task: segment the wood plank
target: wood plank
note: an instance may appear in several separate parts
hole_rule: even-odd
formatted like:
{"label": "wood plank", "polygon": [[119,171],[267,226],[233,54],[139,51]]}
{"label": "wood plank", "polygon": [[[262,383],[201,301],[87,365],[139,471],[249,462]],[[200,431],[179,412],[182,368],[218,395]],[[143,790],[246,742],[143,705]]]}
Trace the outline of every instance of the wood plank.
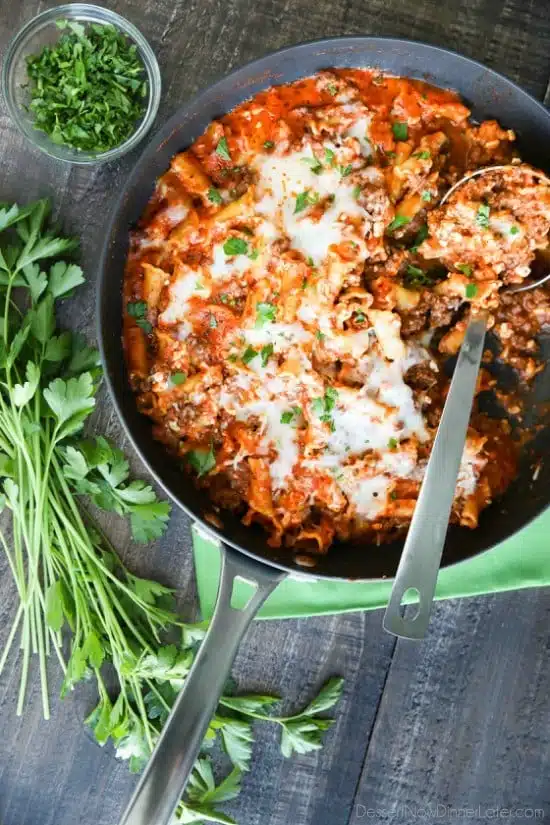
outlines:
{"label": "wood plank", "polygon": [[[446,602],[436,604],[428,637],[421,643],[400,640],[396,647],[367,755],[350,823],[368,820],[367,810],[376,810],[376,821],[409,825],[420,808],[431,808],[443,820],[450,817],[444,806],[455,808],[541,808],[550,813],[550,715],[548,637],[550,614],[550,594],[546,588],[527,591]],[[423,821],[439,821],[434,813]],[[488,817],[482,814],[472,818],[480,822]]]}

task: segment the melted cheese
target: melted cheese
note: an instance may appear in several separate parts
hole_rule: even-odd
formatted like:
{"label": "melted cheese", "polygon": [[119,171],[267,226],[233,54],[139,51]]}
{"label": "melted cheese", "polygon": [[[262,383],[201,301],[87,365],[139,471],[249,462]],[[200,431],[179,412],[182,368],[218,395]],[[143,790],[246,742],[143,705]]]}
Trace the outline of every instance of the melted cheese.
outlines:
{"label": "melted cheese", "polygon": [[221,244],[213,247],[213,261],[209,268],[212,278],[223,281],[240,274],[250,269],[252,262],[250,258],[246,255],[240,254],[236,256],[227,256],[223,249],[223,245]]}
{"label": "melted cheese", "polygon": [[195,294],[205,297],[210,296],[210,290],[201,278],[201,273],[184,267],[182,274],[174,280],[170,286],[169,293],[169,303],[159,317],[160,321],[165,324],[173,324],[179,321],[183,321],[189,310],[188,300]]}
{"label": "melted cheese", "polygon": [[[260,196],[257,206],[258,211],[266,216],[290,238],[292,246],[319,265],[327,257],[330,247],[346,240],[352,240],[364,247],[366,213],[359,205],[353,193],[354,187],[343,178],[339,170],[329,165],[323,167],[319,174],[314,174],[307,160],[314,162],[314,156],[310,148],[283,156],[268,155],[260,156],[257,162],[259,174],[259,190]],[[311,198],[324,202],[324,211],[313,219],[310,215],[312,203],[297,212],[297,198],[305,193],[310,193]],[[359,226],[348,223],[350,217],[357,219]],[[333,198],[332,202],[325,200],[329,197]]]}

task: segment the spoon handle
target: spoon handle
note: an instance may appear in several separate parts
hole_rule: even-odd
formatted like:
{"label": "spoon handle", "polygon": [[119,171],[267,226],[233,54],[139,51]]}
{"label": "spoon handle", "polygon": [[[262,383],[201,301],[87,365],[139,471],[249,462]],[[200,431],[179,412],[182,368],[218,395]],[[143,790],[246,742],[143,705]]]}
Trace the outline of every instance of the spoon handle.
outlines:
{"label": "spoon handle", "polygon": [[[475,316],[468,325],[457,362],[446,401],[396,575],[383,623],[385,631],[404,638],[419,639],[424,637],[428,626],[439,568],[458,477],[484,344],[487,320],[485,316]],[[418,610],[411,618],[401,615],[400,609],[403,596],[410,587],[418,591]]]}

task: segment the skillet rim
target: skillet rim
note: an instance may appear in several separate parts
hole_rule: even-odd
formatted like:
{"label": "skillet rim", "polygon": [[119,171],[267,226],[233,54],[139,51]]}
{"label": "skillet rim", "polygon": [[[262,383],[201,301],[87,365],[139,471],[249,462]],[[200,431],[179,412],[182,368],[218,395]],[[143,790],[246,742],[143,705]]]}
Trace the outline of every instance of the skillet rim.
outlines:
{"label": "skillet rim", "polygon": [[[487,76],[487,82],[493,79],[503,82],[528,99],[548,122],[550,133],[550,112],[544,104],[511,79],[478,61],[459,52],[419,40],[386,36],[356,35],[344,35],[304,41],[276,50],[237,66],[230,72],[219,77],[176,109],[164,124],[156,130],[134,164],[108,215],[105,234],[98,265],[97,294],[95,303],[97,340],[103,369],[103,377],[111,400],[124,432],[149,474],[174,504],[184,511],[192,523],[199,523],[200,529],[220,543],[222,551],[224,544],[264,565],[310,580],[369,582],[377,583],[393,581],[394,576],[360,577],[353,578],[322,572],[302,572],[289,564],[264,557],[223,534],[220,530],[195,513],[171,488],[151,465],[124,414],[122,405],[108,370],[109,360],[106,354],[106,332],[102,307],[104,295],[108,293],[107,273],[109,253],[116,233],[117,218],[122,211],[129,193],[137,184],[145,166],[171,137],[186,114],[200,104],[202,98],[241,73],[252,70],[268,59],[338,44],[352,52],[365,44],[402,47],[420,46],[444,58],[450,56],[479,70]],[[506,536],[482,550],[474,551],[464,558],[445,563],[444,556],[440,569],[455,568],[493,550],[501,543],[515,537],[550,509],[550,499],[540,510]],[[124,356],[121,343],[121,361]]]}

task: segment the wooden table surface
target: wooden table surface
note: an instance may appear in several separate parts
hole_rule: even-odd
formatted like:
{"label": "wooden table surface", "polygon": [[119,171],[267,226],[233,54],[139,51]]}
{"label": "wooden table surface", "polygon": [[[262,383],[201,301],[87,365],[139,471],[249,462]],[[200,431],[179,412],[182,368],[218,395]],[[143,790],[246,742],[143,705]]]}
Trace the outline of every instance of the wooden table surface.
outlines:
{"label": "wooden table surface", "polygon": [[[381,612],[255,624],[241,647],[233,674],[240,687],[280,692],[297,708],[327,676],[338,672],[346,678],[345,696],[337,708],[337,722],[320,752],[287,761],[281,756],[275,730],[258,728],[252,771],[246,775],[242,795],[225,809],[242,825],[341,825],[368,822],[408,825],[457,819],[450,808],[463,809],[461,819],[469,822],[495,818],[494,808],[512,809],[511,818],[528,818],[535,807],[550,821],[550,664],[549,652],[550,592],[534,590],[440,603],[436,606],[428,638],[422,643],[397,642],[381,630]],[[547,0],[369,0],[185,0],[111,0],[109,5],[141,28],[157,54],[164,83],[158,126],[190,96],[241,63],[300,40],[340,34],[382,34],[424,40],[460,51],[506,74],[542,100],[550,77],[550,12]],[[82,689],[63,701],[54,701],[51,721],[43,722],[36,681],[25,717],[15,718],[16,670],[7,668],[0,682],[0,824],[9,825],[114,825],[136,781],[109,748],[99,749],[81,723],[92,698]],[[1,176],[0,200],[26,200],[51,195],[65,227],[81,237],[87,283],[67,312],[67,322],[93,337],[96,266],[107,210],[138,155],[96,170],[68,168],[33,150],[16,131],[0,103]],[[106,526],[133,569],[181,588],[183,608],[190,617],[196,612],[188,518],[175,511],[167,535],[155,546],[144,549],[130,543],[125,525],[115,516]],[[16,31],[35,14],[54,3],[0,0],[0,54]],[[15,595],[5,566],[0,562],[0,640],[13,610]],[[108,397],[103,392],[96,424],[122,443],[119,425]],[[52,687],[58,692],[59,679],[53,667]]]}

